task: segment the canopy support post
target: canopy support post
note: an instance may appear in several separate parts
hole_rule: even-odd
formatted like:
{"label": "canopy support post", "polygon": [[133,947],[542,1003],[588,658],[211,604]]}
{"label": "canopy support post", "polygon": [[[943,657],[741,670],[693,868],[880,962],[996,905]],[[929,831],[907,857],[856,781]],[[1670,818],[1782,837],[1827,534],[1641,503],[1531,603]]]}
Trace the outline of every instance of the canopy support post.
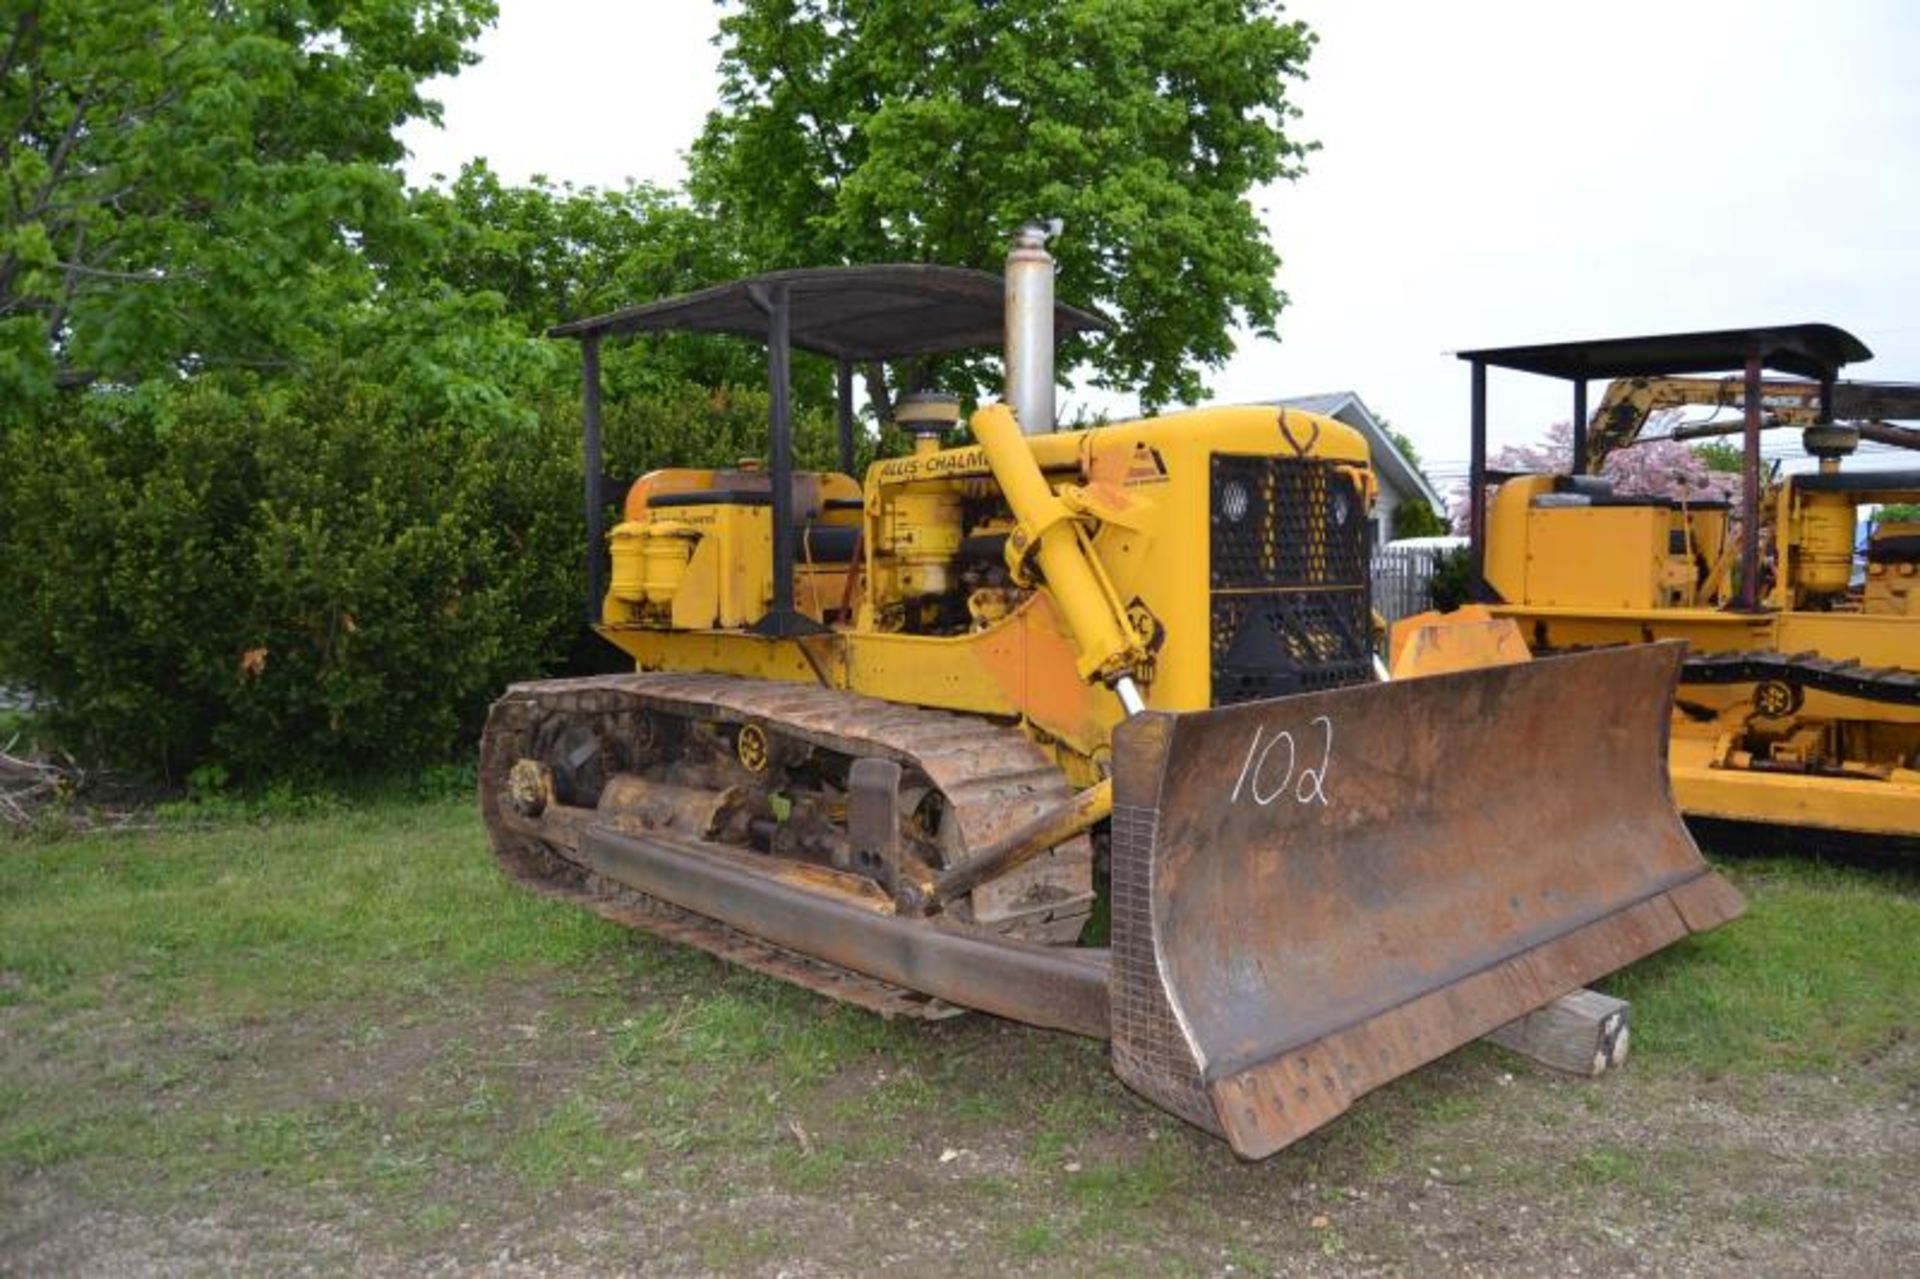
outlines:
{"label": "canopy support post", "polygon": [[839,445],[841,449],[841,474],[852,474],[852,359],[842,359],[832,368],[835,375],[835,400],[833,404],[833,426],[839,430]]}
{"label": "canopy support post", "polygon": [[855,463],[853,389],[853,369],[851,361],[842,357],[836,364],[837,382],[836,421],[839,452],[839,465],[842,473],[852,477]]}
{"label": "canopy support post", "polygon": [[791,350],[791,301],[789,285],[776,281],[754,295],[754,300],[768,316],[768,334],[771,435],[770,447],[773,597],[770,611],[751,628],[758,635],[777,637],[813,633],[825,629],[794,609],[795,524],[793,506],[793,462],[790,360]]}
{"label": "canopy support post", "polygon": [[583,396],[583,458],[586,537],[587,597],[585,609],[589,626],[599,623],[603,607],[607,550],[604,523],[604,491],[602,433],[602,389],[600,371],[600,338],[590,334],[582,340]]}
{"label": "canopy support post", "polygon": [[1748,355],[1745,364],[1743,454],[1741,512],[1742,517],[1739,606],[1742,611],[1753,612],[1758,610],[1759,532],[1762,384],[1762,356],[1756,351]]}
{"label": "canopy support post", "polygon": [[1487,436],[1487,369],[1484,361],[1476,359],[1470,362],[1471,384],[1470,417],[1470,466],[1468,504],[1471,578],[1473,599],[1484,600],[1492,596],[1485,578],[1486,530]]}
{"label": "canopy support post", "polygon": [[1585,377],[1575,377],[1573,381],[1572,457],[1571,473],[1576,476],[1587,474],[1589,469],[1589,435],[1587,399],[1588,387]]}

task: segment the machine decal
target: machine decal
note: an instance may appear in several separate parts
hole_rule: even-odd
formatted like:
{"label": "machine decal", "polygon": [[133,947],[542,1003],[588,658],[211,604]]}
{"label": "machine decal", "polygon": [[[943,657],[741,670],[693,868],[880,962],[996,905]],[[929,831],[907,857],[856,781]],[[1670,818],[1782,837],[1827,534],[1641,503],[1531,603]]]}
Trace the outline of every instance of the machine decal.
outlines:
{"label": "machine decal", "polygon": [[1122,480],[1123,486],[1132,487],[1166,482],[1170,479],[1166,464],[1159,450],[1144,444],[1138,444],[1135,448],[1127,471]]}

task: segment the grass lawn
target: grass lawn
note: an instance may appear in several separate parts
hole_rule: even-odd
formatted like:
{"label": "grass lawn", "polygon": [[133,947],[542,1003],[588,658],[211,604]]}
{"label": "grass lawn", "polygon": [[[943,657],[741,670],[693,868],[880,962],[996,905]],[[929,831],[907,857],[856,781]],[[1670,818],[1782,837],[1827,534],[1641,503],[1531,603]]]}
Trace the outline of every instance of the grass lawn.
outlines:
{"label": "grass lawn", "polygon": [[321,816],[133,836],[0,845],[0,1272],[426,1267],[814,1273],[1015,1270],[1193,1274],[1592,1267],[1886,1272],[1920,1250],[1920,871],[1778,860],[1731,865],[1751,907],[1743,921],[1645,961],[1606,984],[1635,1005],[1635,1060],[1602,1081],[1565,1080],[1478,1044],[1364,1100],[1341,1122],[1257,1166],[1130,1096],[1106,1070],[1102,1045],[976,1017],[931,1026],[883,1022],[512,890],[494,870],[469,801],[385,801]]}

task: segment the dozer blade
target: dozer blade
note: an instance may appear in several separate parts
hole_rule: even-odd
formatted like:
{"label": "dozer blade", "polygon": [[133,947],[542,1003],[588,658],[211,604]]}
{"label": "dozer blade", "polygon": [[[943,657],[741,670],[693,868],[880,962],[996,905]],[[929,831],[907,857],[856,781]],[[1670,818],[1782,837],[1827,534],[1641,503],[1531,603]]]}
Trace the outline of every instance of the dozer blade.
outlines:
{"label": "dozer blade", "polygon": [[1740,896],[1704,863],[1673,805],[1664,764],[1669,707],[1683,646],[1654,644],[1188,713],[1138,715],[1115,735],[1112,1026],[1114,1067],[1130,1086],[1256,1159],[1274,1152],[1343,1112],[1356,1097],[1598,977],[1741,912]]}

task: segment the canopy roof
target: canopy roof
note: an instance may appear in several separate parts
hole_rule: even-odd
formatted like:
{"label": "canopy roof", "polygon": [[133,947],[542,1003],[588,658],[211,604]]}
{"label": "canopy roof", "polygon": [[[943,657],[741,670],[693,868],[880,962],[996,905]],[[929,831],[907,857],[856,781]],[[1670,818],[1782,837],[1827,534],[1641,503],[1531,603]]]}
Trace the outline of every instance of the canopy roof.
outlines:
{"label": "canopy roof", "polygon": [[1457,353],[1462,360],[1565,379],[1615,378],[1721,372],[1742,369],[1750,356],[1758,354],[1764,367],[1813,379],[1829,378],[1841,365],[1871,358],[1871,351],[1856,337],[1831,324],[1807,324],[1604,339],[1464,351]]}
{"label": "canopy roof", "polygon": [[[793,347],[840,360],[884,360],[1002,344],[1005,281],[988,272],[936,265],[901,264],[786,270],[767,273],[692,293],[558,325],[549,330],[549,336],[583,338],[651,331],[713,332],[766,340],[773,290],[785,285],[790,309],[790,342]],[[1093,313],[1060,303],[1055,310],[1056,337],[1109,328],[1107,321]]]}

